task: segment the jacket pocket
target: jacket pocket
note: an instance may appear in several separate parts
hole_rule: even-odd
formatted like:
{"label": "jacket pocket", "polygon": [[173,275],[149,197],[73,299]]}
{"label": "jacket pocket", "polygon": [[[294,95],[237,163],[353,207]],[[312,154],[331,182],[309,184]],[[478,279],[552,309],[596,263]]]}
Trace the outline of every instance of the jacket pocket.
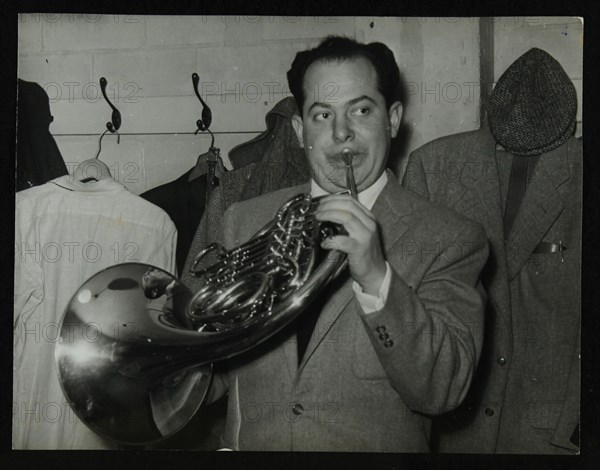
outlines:
{"label": "jacket pocket", "polygon": [[532,427],[538,429],[556,429],[562,408],[562,402],[558,401],[552,401],[548,402],[532,402],[528,403],[526,408],[527,418],[527,423]]}

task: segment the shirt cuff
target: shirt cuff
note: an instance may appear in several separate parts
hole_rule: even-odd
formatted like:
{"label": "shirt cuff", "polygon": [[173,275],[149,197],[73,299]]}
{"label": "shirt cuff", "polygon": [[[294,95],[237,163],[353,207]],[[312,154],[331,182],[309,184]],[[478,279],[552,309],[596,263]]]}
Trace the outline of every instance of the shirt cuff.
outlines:
{"label": "shirt cuff", "polygon": [[378,294],[378,296],[371,295],[365,293],[356,281],[353,282],[352,287],[359,303],[365,314],[369,314],[381,310],[384,306],[388,295],[391,282],[391,269],[389,264],[386,260],[386,273]]}

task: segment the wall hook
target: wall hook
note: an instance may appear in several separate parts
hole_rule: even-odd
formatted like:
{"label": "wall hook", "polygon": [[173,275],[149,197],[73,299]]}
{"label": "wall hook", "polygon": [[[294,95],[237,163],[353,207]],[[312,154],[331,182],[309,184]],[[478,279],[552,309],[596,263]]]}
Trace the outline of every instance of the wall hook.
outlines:
{"label": "wall hook", "polygon": [[106,101],[112,109],[111,122],[107,122],[106,126],[108,130],[112,133],[114,133],[120,128],[122,120],[121,119],[121,115],[119,111],[111,102],[107,96],[106,91],[107,81],[105,77],[101,77],[99,81],[102,93]]}
{"label": "wall hook", "polygon": [[212,123],[212,113],[209,107],[202,98],[198,90],[199,80],[198,74],[194,72],[192,75],[192,79],[195,93],[202,105],[202,111],[201,118],[197,122],[197,126],[200,131],[207,131]]}

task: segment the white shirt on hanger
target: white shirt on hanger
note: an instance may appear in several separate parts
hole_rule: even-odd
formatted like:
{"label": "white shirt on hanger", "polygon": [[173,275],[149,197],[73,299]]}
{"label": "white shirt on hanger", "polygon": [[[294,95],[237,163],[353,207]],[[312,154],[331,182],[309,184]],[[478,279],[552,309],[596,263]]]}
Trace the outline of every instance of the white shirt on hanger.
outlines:
{"label": "white shirt on hanger", "polygon": [[59,323],[71,297],[89,277],[112,265],[128,262],[147,263],[175,274],[176,228],[167,214],[161,209],[127,190],[124,186],[110,178],[95,182],[81,183],[66,175],[39,186],[16,193],[15,235],[14,342],[13,397],[13,449],[89,449],[112,448],[114,444],[99,437],[83,424],[67,404],[58,380],[54,357],[54,347],[59,335]]}

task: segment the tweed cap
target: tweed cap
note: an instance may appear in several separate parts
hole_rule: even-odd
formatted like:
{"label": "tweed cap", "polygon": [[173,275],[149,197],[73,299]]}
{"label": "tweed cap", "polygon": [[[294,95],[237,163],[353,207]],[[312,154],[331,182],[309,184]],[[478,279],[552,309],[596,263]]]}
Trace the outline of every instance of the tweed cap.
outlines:
{"label": "tweed cap", "polygon": [[516,155],[532,156],[547,152],[562,145],[574,131],[576,121],[577,99],[575,87],[559,63],[549,53],[537,48],[532,48],[516,60],[500,77],[490,97],[488,109],[488,120],[491,131],[497,142],[510,152]]}

